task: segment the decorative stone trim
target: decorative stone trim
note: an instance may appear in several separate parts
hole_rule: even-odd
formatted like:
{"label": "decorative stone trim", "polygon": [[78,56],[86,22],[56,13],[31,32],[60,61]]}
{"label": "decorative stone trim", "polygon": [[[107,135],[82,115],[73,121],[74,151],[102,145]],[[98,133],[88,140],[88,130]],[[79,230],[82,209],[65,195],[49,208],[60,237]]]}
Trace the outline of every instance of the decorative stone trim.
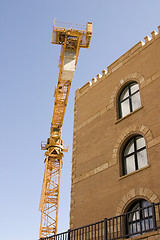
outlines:
{"label": "decorative stone trim", "polygon": [[104,70],[102,70],[102,74],[97,74],[97,78],[93,77],[95,78],[92,78],[92,82],[90,82],[90,81],[85,84],[85,85],[80,88],[77,89],[75,93],[77,99],[85,94],[89,90],[93,87],[95,87],[98,82],[102,81],[106,78],[107,74],[107,72],[104,68]]}
{"label": "decorative stone trim", "polygon": [[[75,177],[75,172],[76,168],[75,159],[76,146],[77,140],[77,134],[75,133],[73,133],[73,141],[72,158],[72,176],[71,191],[71,195],[70,212],[70,228],[74,228],[74,217],[75,201],[73,200],[74,196],[74,182],[73,184]],[[75,96],[74,112],[74,129],[77,125],[77,103],[76,98]]]}
{"label": "decorative stone trim", "polygon": [[147,188],[140,187],[138,188],[134,188],[124,195],[119,204],[117,208],[116,215],[117,216],[123,214],[125,210],[129,203],[130,203],[134,200],[139,198],[140,197],[145,199],[151,203],[153,202],[158,204],[159,200],[156,194],[149,189]]}
{"label": "decorative stone trim", "polygon": [[142,106],[141,106],[135,110],[132,112],[131,112],[123,117],[115,121],[115,125],[116,124],[122,121],[132,115],[139,111],[144,107]]}
{"label": "decorative stone trim", "polygon": [[144,167],[143,168],[139,168],[139,169],[124,175],[120,176],[118,179],[118,181],[128,177],[137,173],[143,171],[151,166],[148,164]]}
{"label": "decorative stone trim", "polygon": [[152,140],[148,142],[148,148],[150,148],[158,144],[160,144],[160,136],[157,137]]}
{"label": "decorative stone trim", "polygon": [[159,72],[157,73],[156,73],[149,78],[145,80],[140,82],[140,84],[141,88],[142,88],[148,85],[152,82],[159,78],[160,78],[160,72]]}
{"label": "decorative stone trim", "polygon": [[104,164],[99,166],[83,174],[78,177],[75,178],[73,182],[74,182],[74,184],[80,181],[84,180],[89,177],[94,175],[108,168],[109,164],[107,163]]}
{"label": "decorative stone trim", "polygon": [[[110,102],[101,110],[79,125],[80,126],[75,125],[74,130],[74,132],[76,132],[85,126],[89,123],[93,121],[95,119],[102,115],[106,112],[113,108],[115,106],[117,106],[117,99],[122,88],[126,84],[130,81],[136,81],[138,82],[141,89],[149,84],[155,80],[160,77],[160,73],[155,73],[154,75],[147,79],[143,79],[145,78],[139,73],[134,72],[136,73],[131,73],[124,78],[120,80],[118,85],[117,85],[112,93],[110,100]],[[97,81],[95,79],[95,77],[93,81]],[[103,71],[105,71],[104,69]],[[117,110],[116,112],[118,112]],[[76,98],[77,100],[77,97]],[[116,117],[117,119],[117,116]]]}
{"label": "decorative stone trim", "polygon": [[113,149],[112,156],[112,160],[111,160],[115,165],[119,160],[120,150],[123,145],[121,144],[124,144],[128,137],[135,134],[139,134],[143,135],[146,141],[146,145],[148,146],[149,142],[152,142],[153,140],[153,136],[151,130],[149,130],[149,128],[143,125],[132,125],[123,131],[123,132],[117,140]]}
{"label": "decorative stone trim", "polygon": [[152,39],[147,35],[148,36],[144,37],[145,43],[146,44]]}
{"label": "decorative stone trim", "polygon": [[[116,142],[112,154],[112,158],[109,162],[99,166],[83,174],[78,177],[75,177],[75,160],[73,157],[72,163],[73,167],[72,168],[72,187],[76,183],[86,179],[89,177],[94,175],[110,167],[114,166],[118,162],[119,158],[119,152],[122,145],[125,140],[130,136],[135,134],[139,134],[143,135],[146,141],[146,144],[150,144],[150,148],[151,147],[159,143],[160,143],[160,137],[159,137],[155,139],[154,140],[151,132],[146,126],[142,125],[132,125],[123,132]],[[155,140],[157,141],[154,141]]]}
{"label": "decorative stone trim", "polygon": [[136,55],[150,45],[156,40],[160,37],[160,26],[158,26],[158,34],[155,30],[151,32],[152,38],[151,38],[147,36],[144,38],[145,42],[145,43],[142,41],[139,42],[130,49],[124,54],[115,61],[110,65],[107,67],[107,71],[105,70],[102,71],[102,77],[99,73],[97,76],[97,79],[94,78],[95,80],[91,82],[89,82],[82,87],[78,89],[77,89],[76,93],[78,98],[84,94],[90,89],[96,85],[96,82],[102,81],[105,78],[109,76],[114,72],[120,68],[127,62]]}
{"label": "decorative stone trim", "polygon": [[[85,126],[92,121],[97,118],[101,115],[107,111],[107,107],[104,108],[100,111],[96,113],[96,114],[92,116],[87,120],[83,122],[83,123],[78,126],[74,128],[74,132],[78,131],[80,129]],[[109,111],[109,108],[108,109]]]}
{"label": "decorative stone trim", "polygon": [[139,85],[146,80],[144,78],[140,73],[134,72],[136,73],[131,73],[129,74],[124,78],[120,80],[118,85],[115,88],[111,96],[110,100],[110,104],[113,103],[114,105],[115,106],[116,106],[118,101],[117,102],[118,98],[118,97],[122,89],[127,83],[131,81],[135,81],[138,82]]}

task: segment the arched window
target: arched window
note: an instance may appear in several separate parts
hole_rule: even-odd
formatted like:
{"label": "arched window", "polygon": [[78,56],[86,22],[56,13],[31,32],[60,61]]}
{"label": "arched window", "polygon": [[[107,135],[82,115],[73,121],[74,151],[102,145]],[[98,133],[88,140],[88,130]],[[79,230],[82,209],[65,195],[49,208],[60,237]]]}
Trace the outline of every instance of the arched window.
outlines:
{"label": "arched window", "polygon": [[143,233],[148,231],[153,230],[153,220],[152,207],[150,204],[150,203],[143,199],[139,199],[131,205],[126,214],[126,236],[133,236],[143,234]]}
{"label": "arched window", "polygon": [[119,118],[121,118],[134,111],[140,107],[141,106],[141,102],[139,90],[139,86],[137,82],[131,82],[123,89],[119,96],[118,102],[119,114]]}
{"label": "arched window", "polygon": [[123,175],[125,175],[135,171],[144,167],[147,165],[147,157],[145,139],[140,135],[136,135],[129,140],[125,146],[122,152],[122,161]]}

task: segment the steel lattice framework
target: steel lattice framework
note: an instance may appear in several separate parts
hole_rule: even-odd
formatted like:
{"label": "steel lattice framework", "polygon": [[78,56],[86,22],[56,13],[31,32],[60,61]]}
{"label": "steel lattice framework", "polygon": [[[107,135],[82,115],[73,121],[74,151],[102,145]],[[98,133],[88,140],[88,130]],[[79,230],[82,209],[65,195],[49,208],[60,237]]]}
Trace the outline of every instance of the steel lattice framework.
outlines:
{"label": "steel lattice framework", "polygon": [[[59,199],[60,181],[63,152],[69,150],[64,148],[62,138],[61,140],[62,127],[66,108],[71,84],[76,66],[78,58],[80,48],[88,48],[89,46],[92,34],[92,23],[88,23],[85,29],[78,30],[74,28],[73,24],[69,24],[69,27],[62,27],[59,25],[68,25],[68,24],[57,22],[58,26],[55,26],[55,22],[54,20],[52,39],[51,43],[61,45],[61,50],[59,62],[59,74],[57,86],[55,90],[55,98],[53,115],[51,125],[50,136],[47,140],[47,142],[41,144],[41,149],[46,150],[45,155],[45,168],[42,189],[40,204],[41,217],[40,228],[40,233],[39,238],[42,239],[48,237],[52,235],[57,234],[58,210],[59,204]],[[82,28],[85,27],[80,25],[76,25]]]}

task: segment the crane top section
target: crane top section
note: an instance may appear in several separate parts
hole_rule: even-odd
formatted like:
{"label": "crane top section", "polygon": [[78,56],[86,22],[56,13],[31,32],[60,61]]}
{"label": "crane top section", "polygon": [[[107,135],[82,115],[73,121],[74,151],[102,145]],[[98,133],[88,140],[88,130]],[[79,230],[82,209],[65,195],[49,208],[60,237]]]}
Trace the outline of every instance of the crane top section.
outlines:
{"label": "crane top section", "polygon": [[[57,22],[54,21],[53,28],[52,39],[51,43],[54,44],[64,45],[66,36],[67,38],[66,47],[70,49],[75,49],[74,45],[75,45],[76,42],[78,42],[78,38],[80,37],[79,48],[88,48],[89,46],[92,34],[92,23],[88,22],[86,26],[84,25],[73,24],[69,23]],[[75,27],[82,28],[80,29],[76,29]],[[63,27],[60,26],[63,25]],[[54,25],[56,24],[57,26]],[[65,24],[65,28],[64,26]]]}
{"label": "crane top section", "polygon": [[[89,46],[92,34],[92,23],[88,22],[86,26],[77,24],[75,25],[67,23],[57,22],[54,21],[53,28],[52,39],[51,44],[57,44],[61,45],[61,50],[60,54],[58,68],[59,66],[59,72],[58,83],[55,92],[55,98],[54,111],[51,126],[51,136],[55,135],[54,129],[59,132],[59,130],[62,126],[66,107],[67,103],[70,86],[71,84],[76,67],[80,48],[88,48]],[[76,29],[74,26],[81,28],[82,29]]]}
{"label": "crane top section", "polygon": [[54,106],[53,115],[51,124],[50,139],[47,140],[48,143],[43,143],[41,147],[44,150],[51,148],[52,145],[58,145],[54,143],[59,139],[61,139],[62,127],[66,108],[70,89],[71,83],[73,78],[77,63],[80,48],[87,48],[89,47],[92,35],[92,23],[88,22],[87,25],[72,24],[70,23],[58,22],[54,20],[52,38],[51,43],[61,45],[61,50],[60,54],[58,68],[59,66],[59,71],[58,82],[54,94],[55,99]]}

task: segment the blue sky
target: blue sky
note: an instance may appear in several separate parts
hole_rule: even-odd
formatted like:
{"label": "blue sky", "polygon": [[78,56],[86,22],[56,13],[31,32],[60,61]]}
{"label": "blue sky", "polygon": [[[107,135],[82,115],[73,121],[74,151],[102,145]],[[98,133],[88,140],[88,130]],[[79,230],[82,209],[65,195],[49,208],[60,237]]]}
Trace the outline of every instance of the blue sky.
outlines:
{"label": "blue sky", "polygon": [[0,92],[0,131],[1,135],[0,142],[1,151],[0,186],[1,191],[0,204],[1,208],[0,233],[1,239],[24,240],[31,240],[38,239],[40,222],[40,212],[38,211],[44,168],[44,152],[40,150],[40,144],[42,140],[46,140],[49,135],[50,125],[53,109],[54,97],[53,99],[54,89],[58,79],[58,63],[60,51],[60,46],[52,45],[51,43],[52,27],[54,18],[60,21],[85,24],[90,20],[93,24],[93,35],[89,49],[81,49],[77,67],[72,85],[63,127],[63,139],[65,143],[69,145],[69,152],[65,154],[62,172],[60,198],[59,225],[59,232],[67,230],[69,226],[69,216],[70,194],[72,142],[73,124],[74,93],[77,88],[82,86],[89,81],[134,45],[148,35],[160,25],[160,0],[155,0],[151,1],[147,0],[84,0],[78,1],[74,0],[62,1],[45,0],[20,0],[2,0],[0,4],[0,30],[1,34],[0,41],[0,79],[1,83]]}

